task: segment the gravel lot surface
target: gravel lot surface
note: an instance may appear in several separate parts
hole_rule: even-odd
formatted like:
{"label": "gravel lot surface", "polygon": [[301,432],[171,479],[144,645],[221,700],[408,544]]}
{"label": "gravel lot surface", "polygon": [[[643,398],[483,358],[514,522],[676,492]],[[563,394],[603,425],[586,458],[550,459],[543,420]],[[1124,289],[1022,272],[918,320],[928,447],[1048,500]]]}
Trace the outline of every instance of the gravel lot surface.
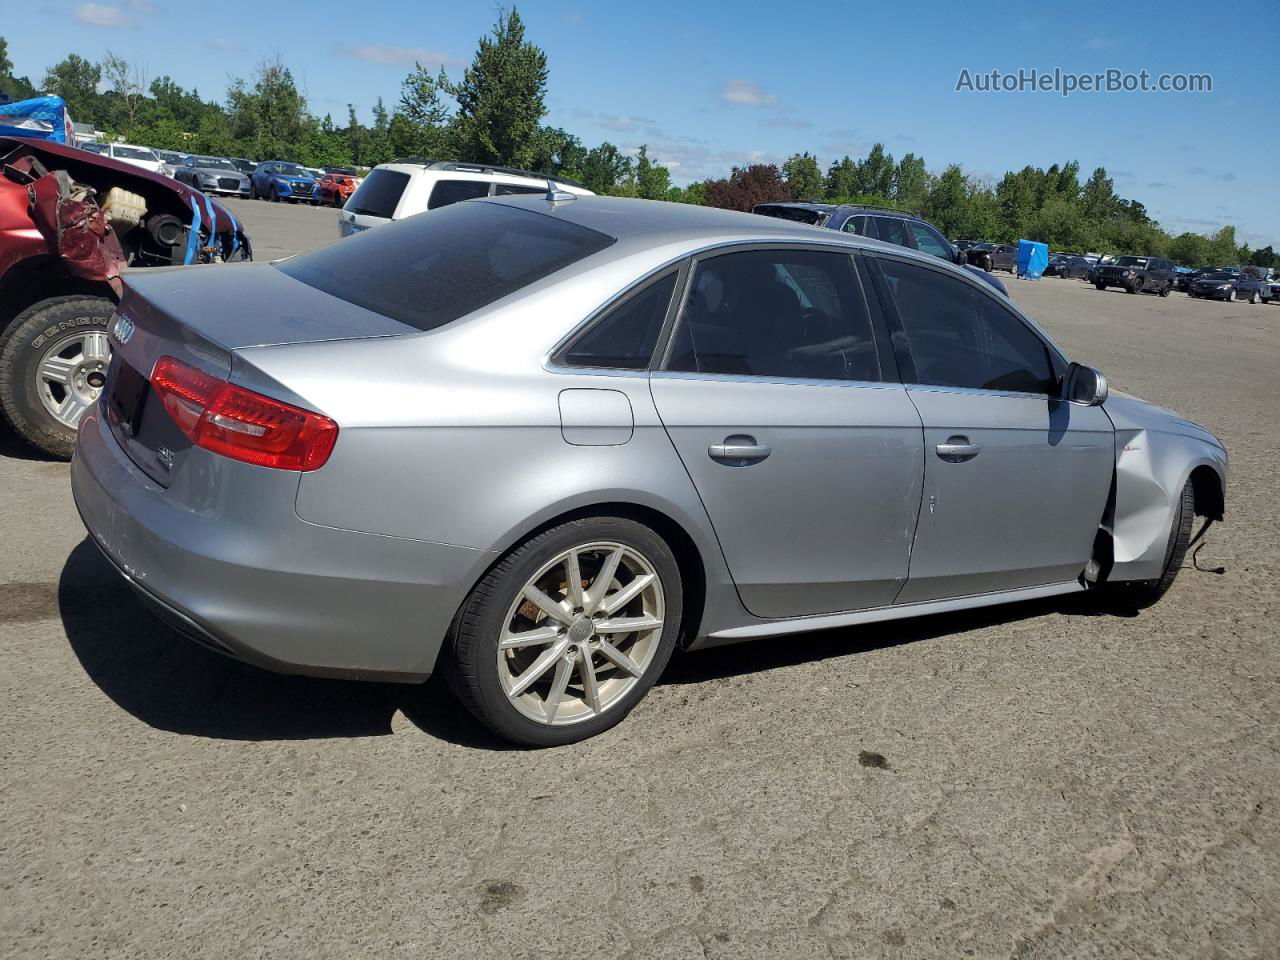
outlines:
{"label": "gravel lot surface", "polygon": [[[621,727],[586,744],[538,753],[506,749],[468,719],[436,683],[418,689],[280,677],[224,660],[176,637],[148,615],[87,541],[70,498],[66,465],[44,461],[0,432],[0,957],[30,958],[627,957],[1276,957],[1280,940],[1280,661],[1277,651],[1280,308],[1098,292],[1079,281],[1010,282],[1013,294],[1075,358],[1101,366],[1115,387],[1173,407],[1221,435],[1233,456],[1226,523],[1212,530],[1201,561],[1227,566],[1223,577],[1186,568],[1163,603],[1132,618],[1094,615],[1074,599],[773,641],[676,658],[664,679]],[[335,235],[334,211],[237,201],[262,260],[326,242]]]}

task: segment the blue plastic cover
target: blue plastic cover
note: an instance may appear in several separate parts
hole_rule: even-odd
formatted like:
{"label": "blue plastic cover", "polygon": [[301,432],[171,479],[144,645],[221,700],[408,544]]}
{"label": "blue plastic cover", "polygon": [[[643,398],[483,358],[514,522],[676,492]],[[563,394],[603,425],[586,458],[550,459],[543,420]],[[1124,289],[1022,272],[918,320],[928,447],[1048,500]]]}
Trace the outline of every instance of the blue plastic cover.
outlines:
{"label": "blue plastic cover", "polygon": [[1048,263],[1048,244],[1020,239],[1018,246],[1017,257],[1017,274],[1024,279],[1040,279]]}
{"label": "blue plastic cover", "polygon": [[26,137],[53,141],[61,144],[74,145],[74,137],[71,119],[67,112],[64,100],[57,96],[45,96],[0,105],[0,135]]}

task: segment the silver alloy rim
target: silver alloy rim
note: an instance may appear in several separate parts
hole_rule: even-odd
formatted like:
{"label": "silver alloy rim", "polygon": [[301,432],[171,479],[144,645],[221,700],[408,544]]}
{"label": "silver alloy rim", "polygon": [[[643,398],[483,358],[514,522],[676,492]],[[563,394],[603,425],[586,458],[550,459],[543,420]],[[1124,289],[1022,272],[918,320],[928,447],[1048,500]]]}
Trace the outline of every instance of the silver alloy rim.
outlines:
{"label": "silver alloy rim", "polygon": [[557,555],[528,580],[509,609],[498,642],[497,666],[501,687],[513,706],[528,718],[542,724],[566,725],[590,720],[616,706],[640,681],[660,647],[665,611],[662,583],[651,562],[634,548],[615,542],[601,541],[576,546]]}
{"label": "silver alloy rim", "polygon": [[74,429],[87,409],[99,399],[110,360],[110,348],[107,332],[95,329],[63,337],[47,348],[41,357],[35,375],[37,392],[46,411],[61,424]]}

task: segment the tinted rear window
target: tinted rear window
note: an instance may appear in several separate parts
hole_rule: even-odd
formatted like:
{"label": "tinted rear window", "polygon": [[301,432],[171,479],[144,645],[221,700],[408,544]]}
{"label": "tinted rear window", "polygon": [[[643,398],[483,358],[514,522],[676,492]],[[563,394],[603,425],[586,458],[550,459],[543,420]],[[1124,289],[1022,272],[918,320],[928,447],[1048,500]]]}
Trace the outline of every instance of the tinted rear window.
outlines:
{"label": "tinted rear window", "polygon": [[393,216],[402,194],[410,179],[408,174],[401,172],[375,168],[363,182],[346,205],[346,210],[352,213],[391,219]]}
{"label": "tinted rear window", "polygon": [[428,216],[413,217],[357,234],[331,246],[280,262],[276,267],[287,275],[331,295],[422,330],[434,329],[475,311],[611,245],[615,238],[539,213],[487,202],[455,205]]}
{"label": "tinted rear window", "polygon": [[487,196],[489,191],[489,183],[485,181],[463,180],[440,180],[435,184],[428,202],[428,209],[433,210],[465,200]]}
{"label": "tinted rear window", "polygon": [[766,205],[759,205],[753,208],[754,213],[775,218],[813,225],[818,224],[825,216],[822,211],[797,207]]}

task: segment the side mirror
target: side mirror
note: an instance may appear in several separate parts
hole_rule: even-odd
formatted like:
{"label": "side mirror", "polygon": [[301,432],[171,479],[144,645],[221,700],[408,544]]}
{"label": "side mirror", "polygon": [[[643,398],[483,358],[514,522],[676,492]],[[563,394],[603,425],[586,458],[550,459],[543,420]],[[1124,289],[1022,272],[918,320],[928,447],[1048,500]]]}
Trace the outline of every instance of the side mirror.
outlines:
{"label": "side mirror", "polygon": [[1109,391],[1106,377],[1096,369],[1074,362],[1070,366],[1064,379],[1063,399],[1069,402],[1087,406],[1099,406],[1107,399]]}
{"label": "side mirror", "polygon": [[965,265],[968,261],[965,251],[959,249],[953,248],[954,262],[958,265]]}

